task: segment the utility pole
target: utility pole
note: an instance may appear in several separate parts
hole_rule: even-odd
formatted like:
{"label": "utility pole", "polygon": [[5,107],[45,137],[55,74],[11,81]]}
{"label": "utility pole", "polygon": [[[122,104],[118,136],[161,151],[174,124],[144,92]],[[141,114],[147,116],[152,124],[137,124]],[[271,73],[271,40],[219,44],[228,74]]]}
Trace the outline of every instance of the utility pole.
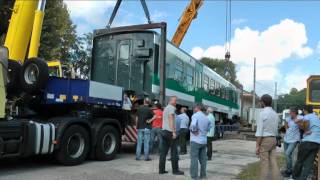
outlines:
{"label": "utility pole", "polygon": [[275,82],[275,88],[274,101],[274,109],[277,113],[277,103],[278,99],[277,94],[277,82]]}
{"label": "utility pole", "polygon": [[252,99],[253,97],[252,102],[253,107],[252,110],[252,118],[251,116],[252,124],[252,131],[256,130],[255,129],[255,126],[256,122],[255,115],[256,101],[255,103],[256,99],[256,58],[254,58],[254,65],[253,80],[253,88]]}

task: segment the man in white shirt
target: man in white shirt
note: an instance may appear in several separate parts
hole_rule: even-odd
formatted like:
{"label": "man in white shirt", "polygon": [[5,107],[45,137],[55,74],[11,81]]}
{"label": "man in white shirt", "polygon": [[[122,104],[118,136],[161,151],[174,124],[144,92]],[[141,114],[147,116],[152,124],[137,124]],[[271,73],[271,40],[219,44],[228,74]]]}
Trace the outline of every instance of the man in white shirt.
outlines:
{"label": "man in white shirt", "polygon": [[162,140],[159,142],[161,143],[160,147],[159,168],[159,174],[164,174],[169,172],[165,171],[166,159],[167,153],[170,148],[171,154],[172,173],[175,175],[184,175],[184,172],[179,170],[177,146],[177,140],[176,123],[175,121],[176,117],[175,113],[176,109],[177,97],[175,96],[171,96],[173,97],[170,97],[169,103],[165,108],[163,113],[163,117],[161,135]]}
{"label": "man in white shirt", "polygon": [[131,101],[127,94],[124,94],[123,99],[123,104],[122,108],[127,111],[131,111],[132,105]]}
{"label": "man in white shirt", "polygon": [[[271,108],[272,102],[272,98],[269,94],[264,94],[261,98],[260,102],[263,109],[257,122],[256,141],[256,153],[260,158],[261,163],[260,170],[261,171],[260,176],[260,180],[270,180],[268,179],[276,180],[281,179],[280,172],[277,164],[276,157],[275,152],[276,154],[276,137],[278,133],[278,126],[279,118],[276,112]],[[270,171],[272,178],[268,177]]]}

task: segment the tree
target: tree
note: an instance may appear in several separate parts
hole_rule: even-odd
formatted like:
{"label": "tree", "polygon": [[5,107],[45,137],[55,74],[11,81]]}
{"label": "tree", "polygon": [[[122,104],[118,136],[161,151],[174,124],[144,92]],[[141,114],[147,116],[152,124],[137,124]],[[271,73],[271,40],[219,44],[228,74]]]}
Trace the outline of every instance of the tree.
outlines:
{"label": "tree", "polygon": [[71,54],[72,58],[72,63],[78,77],[84,79],[88,79],[90,70],[91,54],[93,38],[93,34],[91,33],[87,33],[82,36],[77,38],[77,42],[74,45],[73,50]]}
{"label": "tree", "polygon": [[227,61],[223,59],[216,59],[208,58],[204,57],[206,58],[202,58],[201,61],[203,63],[213,70],[236,86],[240,88],[242,86],[238,80],[237,79],[236,75],[235,64],[231,61]]}
{"label": "tree", "polygon": [[289,109],[287,108],[293,107],[302,108],[305,103],[306,99],[306,89],[303,89],[299,91],[295,88],[292,88],[289,94],[286,94],[279,96],[278,101],[278,112],[282,112],[285,109]]}
{"label": "tree", "polygon": [[0,25],[0,31],[1,41],[1,45],[5,43],[4,42],[5,35],[7,31],[9,24],[9,20],[11,16],[12,12],[12,10],[11,10],[13,7],[14,1],[4,1],[0,0],[0,20],[1,18]]}
{"label": "tree", "polygon": [[61,0],[51,0],[46,2],[46,6],[45,13],[42,30],[41,41],[39,52],[39,56],[47,60],[57,59],[64,63],[69,62],[72,60],[70,52],[71,52],[73,47],[77,40],[76,30],[76,26],[72,23],[66,4]]}
{"label": "tree", "polygon": [[[76,41],[77,37],[76,32],[76,26],[72,23],[66,4],[63,3],[63,0],[51,0],[46,2],[45,14],[44,18],[40,43],[39,54],[38,56],[43,58],[47,60],[57,59],[63,62],[69,62],[71,59],[70,53],[71,49]],[[0,1],[1,8],[0,9],[0,17],[1,19],[0,23],[1,43],[5,42],[4,41],[4,36],[7,31],[9,23],[10,18],[12,13],[12,9],[15,1],[11,0],[12,1]]]}

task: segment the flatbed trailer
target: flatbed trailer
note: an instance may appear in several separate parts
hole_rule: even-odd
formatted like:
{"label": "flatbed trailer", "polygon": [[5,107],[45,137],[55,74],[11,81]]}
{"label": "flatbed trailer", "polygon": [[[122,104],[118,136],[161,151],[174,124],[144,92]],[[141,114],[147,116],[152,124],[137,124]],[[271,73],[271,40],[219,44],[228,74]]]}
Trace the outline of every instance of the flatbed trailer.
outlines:
{"label": "flatbed trailer", "polygon": [[[13,157],[23,157],[44,154],[54,154],[59,162],[65,165],[75,165],[80,163],[88,157],[94,158],[100,160],[110,160],[114,158],[120,147],[121,141],[121,136],[124,131],[125,124],[122,107],[123,88],[116,86],[88,80],[73,79],[50,77],[44,90],[39,94],[23,102],[27,106],[23,106],[17,116],[11,118],[11,120],[4,121],[0,121],[0,158]],[[24,112],[28,110],[29,114]]]}

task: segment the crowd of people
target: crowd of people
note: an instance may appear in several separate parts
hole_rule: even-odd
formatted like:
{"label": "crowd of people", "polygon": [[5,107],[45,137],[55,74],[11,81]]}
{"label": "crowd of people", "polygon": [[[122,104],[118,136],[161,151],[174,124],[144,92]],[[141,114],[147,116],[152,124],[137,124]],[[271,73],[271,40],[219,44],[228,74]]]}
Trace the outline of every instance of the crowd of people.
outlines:
{"label": "crowd of people", "polygon": [[[193,114],[190,119],[187,112],[191,112],[185,107],[177,108],[177,96],[170,97],[168,105],[163,109],[160,103],[155,103],[151,108],[151,102],[149,98],[145,98],[142,105],[137,108],[136,125],[138,136],[136,150],[136,160],[141,160],[142,145],[143,145],[144,157],[144,161],[150,161],[150,153],[159,153],[159,174],[163,174],[167,173],[165,166],[168,153],[170,149],[170,157],[173,175],[182,175],[185,173],[179,169],[179,155],[187,154],[187,140],[190,135],[190,175],[192,179],[206,178],[206,169],[207,161],[212,159],[212,143],[215,133],[215,121],[214,110],[211,106],[206,108],[201,104],[196,104],[193,110]],[[295,106],[290,109],[290,117],[285,120],[285,124],[281,129],[284,134],[283,143],[286,162],[286,169],[280,171],[276,158],[276,148],[281,142],[278,137],[280,137],[279,124],[279,116],[272,108],[272,97],[266,94],[261,97],[260,102],[261,107],[263,108],[257,121],[256,137],[256,153],[260,159],[261,163],[260,170],[260,180],[276,180],[291,176],[297,180],[306,180],[313,166],[313,162],[320,147],[320,122],[319,118],[313,111],[312,106],[306,105],[301,114]],[[298,147],[297,160],[293,161],[293,155],[296,148]],[[200,177],[197,169],[200,163]]]}
{"label": "crowd of people", "polygon": [[[284,139],[284,150],[286,162],[286,169],[281,172],[278,167],[275,154],[276,150],[276,146],[280,144],[278,127],[279,123],[279,118],[276,112],[272,108],[272,97],[266,94],[261,97],[260,103],[263,109],[257,122],[256,141],[256,154],[260,157],[261,167],[260,180],[274,180],[283,179],[283,177],[288,177],[292,176],[293,179],[300,180],[306,180],[310,172],[313,168],[315,158],[320,146],[320,121],[317,115],[313,111],[313,107],[307,104],[303,109],[302,114],[301,115],[296,107],[292,107],[290,110],[290,117],[285,120],[285,124],[282,132],[285,132]],[[293,153],[296,148],[298,148],[297,158],[296,162],[293,162]]]}
{"label": "crowd of people", "polygon": [[200,178],[206,178],[206,166],[207,160],[211,160],[212,156],[212,142],[215,132],[215,120],[212,107],[205,108],[203,105],[199,104],[195,105],[193,111],[194,113],[191,117],[191,122],[187,113],[188,109],[186,107],[176,108],[177,100],[176,96],[170,97],[168,105],[163,109],[159,103],[155,103],[152,107],[150,106],[151,102],[149,98],[145,98],[142,105],[137,108],[136,127],[138,132],[138,136],[136,150],[136,159],[137,161],[141,160],[142,145],[143,145],[144,159],[146,162],[151,160],[149,154],[159,152],[159,174],[163,174],[167,173],[165,166],[168,153],[170,149],[170,159],[172,167],[172,173],[175,175],[184,175],[184,172],[179,169],[179,154],[182,155],[187,154],[187,145],[189,135],[190,137],[190,155],[191,159],[190,172],[192,179],[199,179],[198,168],[200,162]]}

